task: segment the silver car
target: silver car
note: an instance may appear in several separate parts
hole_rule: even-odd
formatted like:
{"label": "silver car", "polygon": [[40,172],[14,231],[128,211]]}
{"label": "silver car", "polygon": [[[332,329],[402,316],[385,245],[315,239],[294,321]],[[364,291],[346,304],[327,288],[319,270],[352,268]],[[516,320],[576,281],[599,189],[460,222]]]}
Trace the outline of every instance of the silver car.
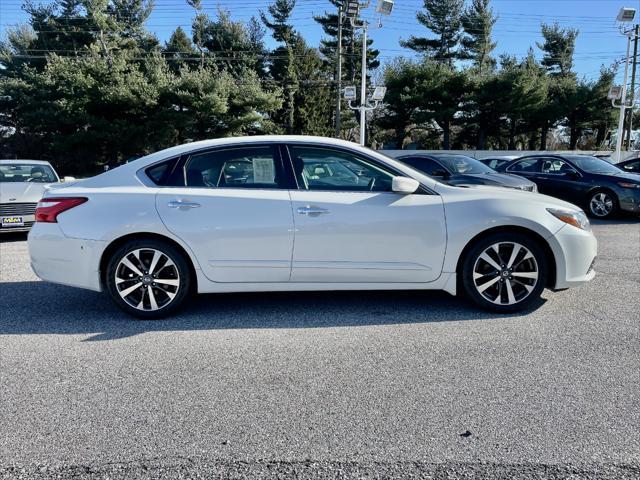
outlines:
{"label": "silver car", "polygon": [[45,190],[49,185],[60,182],[60,178],[50,163],[45,161],[29,160],[0,160],[0,234],[8,232],[29,231],[35,220],[35,210],[37,202],[41,199]]}

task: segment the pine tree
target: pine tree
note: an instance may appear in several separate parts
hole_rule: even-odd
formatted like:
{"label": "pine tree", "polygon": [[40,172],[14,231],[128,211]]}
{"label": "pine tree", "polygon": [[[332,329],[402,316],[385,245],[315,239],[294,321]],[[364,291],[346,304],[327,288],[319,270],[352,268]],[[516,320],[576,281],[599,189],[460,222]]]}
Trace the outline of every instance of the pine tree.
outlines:
{"label": "pine tree", "polygon": [[573,60],[576,39],[579,33],[577,29],[566,28],[561,28],[557,22],[552,25],[542,24],[541,28],[544,41],[543,43],[537,43],[537,45],[544,53],[542,64],[552,76],[566,76],[572,74]]}
{"label": "pine tree", "polygon": [[464,4],[464,0],[423,0],[424,10],[417,13],[417,20],[435,35],[435,38],[430,38],[410,36],[408,40],[401,41],[402,46],[420,52],[438,62],[452,66],[454,60],[459,58],[460,54],[457,48],[461,38],[462,16]]}
{"label": "pine tree", "polygon": [[285,103],[282,118],[286,128],[286,132],[290,134],[294,133],[295,115],[295,93],[299,86],[294,54],[295,43],[299,37],[293,26],[288,23],[295,4],[295,0],[277,0],[267,8],[269,16],[263,12],[259,13],[263,22],[267,28],[271,30],[273,38],[282,45],[274,50],[271,71],[273,78],[283,86],[285,97]]}
{"label": "pine tree", "polygon": [[178,71],[180,67],[185,64],[185,59],[191,60],[196,53],[196,51],[190,39],[184,30],[179,25],[174,31],[169,39],[166,43],[163,50],[170,66]]}
{"label": "pine tree", "polygon": [[482,73],[495,67],[496,61],[491,57],[491,53],[495,48],[497,44],[492,41],[492,29],[497,21],[497,17],[493,15],[493,11],[489,6],[490,0],[473,0],[471,5],[467,8],[462,16],[461,20],[464,32],[464,36],[461,40],[461,44],[463,48],[462,55],[463,58],[472,60],[475,67]]}

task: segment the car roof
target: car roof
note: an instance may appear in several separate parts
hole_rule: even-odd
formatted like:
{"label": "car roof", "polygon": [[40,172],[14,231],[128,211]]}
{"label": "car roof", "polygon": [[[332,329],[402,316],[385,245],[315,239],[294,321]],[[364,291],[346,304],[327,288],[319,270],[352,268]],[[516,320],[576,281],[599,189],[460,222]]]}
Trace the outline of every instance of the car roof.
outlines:
{"label": "car roof", "polygon": [[0,159],[0,164],[23,164],[46,165],[50,165],[50,162],[41,160],[19,159]]}

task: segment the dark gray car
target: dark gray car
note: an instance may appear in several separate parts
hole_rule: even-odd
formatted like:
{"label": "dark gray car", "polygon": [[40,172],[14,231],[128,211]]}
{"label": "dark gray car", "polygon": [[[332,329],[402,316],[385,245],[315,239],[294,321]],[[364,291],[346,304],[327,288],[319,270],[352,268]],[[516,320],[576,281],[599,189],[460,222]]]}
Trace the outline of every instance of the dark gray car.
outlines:
{"label": "dark gray car", "polygon": [[498,186],[536,192],[537,188],[535,183],[517,175],[497,172],[481,162],[471,157],[458,154],[440,153],[414,153],[396,157],[396,159],[411,166],[416,169],[447,184],[459,186],[472,185],[483,185]]}

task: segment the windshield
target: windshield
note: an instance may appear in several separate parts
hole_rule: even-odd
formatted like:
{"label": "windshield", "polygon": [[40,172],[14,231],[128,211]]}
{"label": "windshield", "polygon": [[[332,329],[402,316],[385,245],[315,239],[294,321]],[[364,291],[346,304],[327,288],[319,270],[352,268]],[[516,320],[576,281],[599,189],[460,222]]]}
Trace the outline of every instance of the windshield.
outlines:
{"label": "windshield", "polygon": [[616,174],[622,172],[619,168],[602,159],[593,156],[581,155],[565,155],[565,157],[576,165],[580,169],[589,173]]}
{"label": "windshield", "polygon": [[442,163],[451,171],[461,174],[477,174],[492,173],[495,171],[476,159],[462,155],[436,155],[435,158]]}
{"label": "windshield", "polygon": [[58,179],[52,168],[48,165],[44,164],[35,164],[31,163],[17,164],[13,163],[11,164],[0,164],[0,182],[11,183],[27,182],[40,183],[53,183],[58,181]]}

